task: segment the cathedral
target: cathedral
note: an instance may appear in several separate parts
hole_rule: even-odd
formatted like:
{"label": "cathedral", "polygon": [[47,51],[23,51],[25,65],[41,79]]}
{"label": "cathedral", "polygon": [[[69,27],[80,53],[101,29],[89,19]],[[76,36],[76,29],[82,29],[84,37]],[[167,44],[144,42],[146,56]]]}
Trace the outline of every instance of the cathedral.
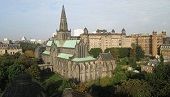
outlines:
{"label": "cathedral", "polygon": [[71,36],[71,30],[68,30],[67,20],[64,6],[63,5],[61,14],[59,30],[57,30],[56,35],[46,42],[45,50],[41,55],[44,62],[44,65],[48,65],[48,64],[53,66],[53,71],[61,75],[66,78],[71,79],[75,79],[79,81],[83,82],[91,80],[95,80],[99,78],[106,77],[106,76],[111,77],[116,66],[115,61],[113,57],[110,53],[102,53],[97,57],[99,58],[94,58],[88,53],[89,47],[88,33],[88,29],[86,27],[84,30],[84,34],[88,35],[86,36],[87,38],[82,39],[76,38],[73,36]]}

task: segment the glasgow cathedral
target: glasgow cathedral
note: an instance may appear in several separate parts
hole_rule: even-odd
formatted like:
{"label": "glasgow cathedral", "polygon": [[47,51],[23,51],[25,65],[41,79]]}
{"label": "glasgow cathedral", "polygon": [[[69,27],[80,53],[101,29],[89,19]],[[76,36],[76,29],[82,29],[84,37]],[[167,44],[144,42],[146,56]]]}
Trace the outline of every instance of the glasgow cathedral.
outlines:
{"label": "glasgow cathedral", "polygon": [[44,65],[50,65],[53,67],[53,71],[60,74],[61,75],[66,78],[75,79],[79,81],[83,82],[91,80],[94,80],[99,78],[106,77],[106,76],[111,77],[114,70],[116,66],[115,61],[111,53],[101,53],[97,58],[93,58],[88,52],[89,48],[88,29],[86,27],[84,30],[84,34],[86,34],[86,38],[82,39],[80,38],[76,38],[73,36],[71,36],[71,30],[68,30],[67,20],[64,6],[63,5],[61,14],[59,30],[57,30],[56,35],[46,42],[45,50],[41,55],[44,62]]}

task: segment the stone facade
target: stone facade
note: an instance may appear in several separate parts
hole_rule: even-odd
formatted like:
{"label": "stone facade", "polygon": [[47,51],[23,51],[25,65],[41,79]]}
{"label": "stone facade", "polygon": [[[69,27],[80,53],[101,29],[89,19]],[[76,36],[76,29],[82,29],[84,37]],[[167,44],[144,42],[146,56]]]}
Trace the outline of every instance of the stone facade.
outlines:
{"label": "stone facade", "polygon": [[[58,30],[56,35],[51,39],[47,41],[46,48],[44,52],[42,54],[42,58],[45,64],[43,65],[46,66],[48,64],[53,66],[53,71],[57,73],[58,73],[66,78],[73,79],[84,82],[86,81],[93,80],[103,77],[107,76],[111,77],[114,70],[116,66],[115,64],[115,60],[114,59],[110,53],[101,53],[99,57],[98,58],[94,58],[88,54],[88,50],[89,46],[88,40],[79,39],[79,37],[72,37],[71,34],[71,30],[68,30],[67,25],[67,20],[65,11],[63,5],[61,16],[60,25],[60,29]],[[88,31],[86,27],[83,32],[88,34]]]}
{"label": "stone facade", "polygon": [[160,48],[160,52],[163,56],[164,60],[164,62],[170,62],[170,44],[164,44],[163,45],[162,44]]}
{"label": "stone facade", "polygon": [[123,28],[121,33],[109,32],[104,31],[106,30],[96,30],[99,32],[93,33],[84,33],[80,35],[81,39],[84,40],[85,43],[89,43],[89,49],[94,48],[100,48],[104,51],[106,48],[117,47],[121,48],[122,47],[127,48],[131,48],[131,44],[136,42],[136,40],[132,37],[130,37],[126,36],[125,28],[124,30]]}
{"label": "stone facade", "polygon": [[158,55],[159,53],[159,49],[162,44],[169,42],[169,38],[166,37],[166,32],[164,31],[158,34],[155,31],[151,34],[153,35],[147,34],[133,34],[129,36],[126,35],[126,31],[123,28],[121,33],[115,33],[115,31],[109,32],[108,32],[105,30],[97,30],[96,33],[84,33],[80,35],[80,38],[85,41],[84,42],[89,44],[89,49],[94,48],[100,48],[104,51],[107,48],[113,48],[111,47],[120,48],[131,48],[131,44],[133,43],[138,45],[141,46],[142,50],[144,51],[145,55],[154,56]]}
{"label": "stone facade", "polygon": [[6,54],[7,53],[11,55],[13,55],[18,52],[21,53],[22,53],[22,50],[19,44],[14,44],[10,43],[10,44],[5,43],[1,43],[0,46],[0,55]]}

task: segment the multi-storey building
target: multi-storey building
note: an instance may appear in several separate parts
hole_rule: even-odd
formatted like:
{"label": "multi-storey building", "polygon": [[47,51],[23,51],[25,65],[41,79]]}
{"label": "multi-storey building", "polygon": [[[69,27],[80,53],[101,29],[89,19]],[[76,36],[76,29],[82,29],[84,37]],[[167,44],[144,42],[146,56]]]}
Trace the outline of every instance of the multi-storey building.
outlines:
{"label": "multi-storey building", "polygon": [[139,45],[142,49],[144,51],[145,55],[150,55],[148,56],[152,55],[152,48],[151,50],[152,45],[151,40],[152,42],[152,36],[148,34],[138,34],[130,36],[132,37],[136,40],[136,44]]}
{"label": "multi-storey building", "polygon": [[164,44],[163,45],[162,44],[160,48],[160,52],[163,56],[164,60],[164,62],[170,62],[170,44]]}
{"label": "multi-storey building", "polygon": [[[158,55],[159,53],[160,47],[164,42],[165,39],[167,43],[169,39],[167,38],[166,37],[166,32],[164,31],[159,34],[156,34],[158,33],[154,31],[151,35],[149,34],[133,34],[129,36],[126,36],[126,32],[123,28],[121,33],[115,33],[114,29],[112,32],[108,32],[105,30],[97,30],[96,33],[88,33],[90,34],[85,33],[81,34],[80,37],[85,43],[89,44],[89,49],[94,48],[100,48],[104,51],[107,48],[113,48],[111,47],[120,48],[131,48],[131,44],[133,43],[139,45],[143,50],[145,54],[145,55],[154,56]],[[88,32],[87,28],[86,29]]]}
{"label": "multi-storey building", "polygon": [[[105,30],[97,30],[96,33],[88,33],[90,34],[84,33],[80,35],[80,36],[82,40],[85,40],[83,41],[89,44],[89,49],[94,48],[100,48],[104,51],[106,48],[117,47],[121,48],[122,47],[126,48],[130,48],[132,43],[136,41],[134,38],[127,36],[126,37],[126,33],[125,28],[124,30],[123,28],[121,33],[115,33],[114,30],[112,32],[108,32]],[[87,28],[86,29],[88,32]]]}
{"label": "multi-storey building", "polygon": [[164,43],[163,39],[164,40],[165,37],[166,39],[166,32],[163,31],[162,33],[158,34],[157,32],[153,31],[152,36],[152,55],[155,56],[159,54],[160,48],[160,46]]}
{"label": "multi-storey building", "polygon": [[21,49],[20,44],[16,44],[10,43],[9,44],[5,43],[0,43],[0,55],[7,54],[13,55],[18,52],[21,53],[22,51],[22,47]]}

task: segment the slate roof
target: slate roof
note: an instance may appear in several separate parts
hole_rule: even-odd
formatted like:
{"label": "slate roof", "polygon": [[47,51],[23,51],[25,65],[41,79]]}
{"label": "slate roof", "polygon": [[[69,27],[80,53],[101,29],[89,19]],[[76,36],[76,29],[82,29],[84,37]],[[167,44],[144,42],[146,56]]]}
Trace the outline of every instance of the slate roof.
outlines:
{"label": "slate roof", "polygon": [[100,60],[105,61],[113,60],[114,59],[112,55],[110,54],[112,53],[100,53],[99,58]]}

